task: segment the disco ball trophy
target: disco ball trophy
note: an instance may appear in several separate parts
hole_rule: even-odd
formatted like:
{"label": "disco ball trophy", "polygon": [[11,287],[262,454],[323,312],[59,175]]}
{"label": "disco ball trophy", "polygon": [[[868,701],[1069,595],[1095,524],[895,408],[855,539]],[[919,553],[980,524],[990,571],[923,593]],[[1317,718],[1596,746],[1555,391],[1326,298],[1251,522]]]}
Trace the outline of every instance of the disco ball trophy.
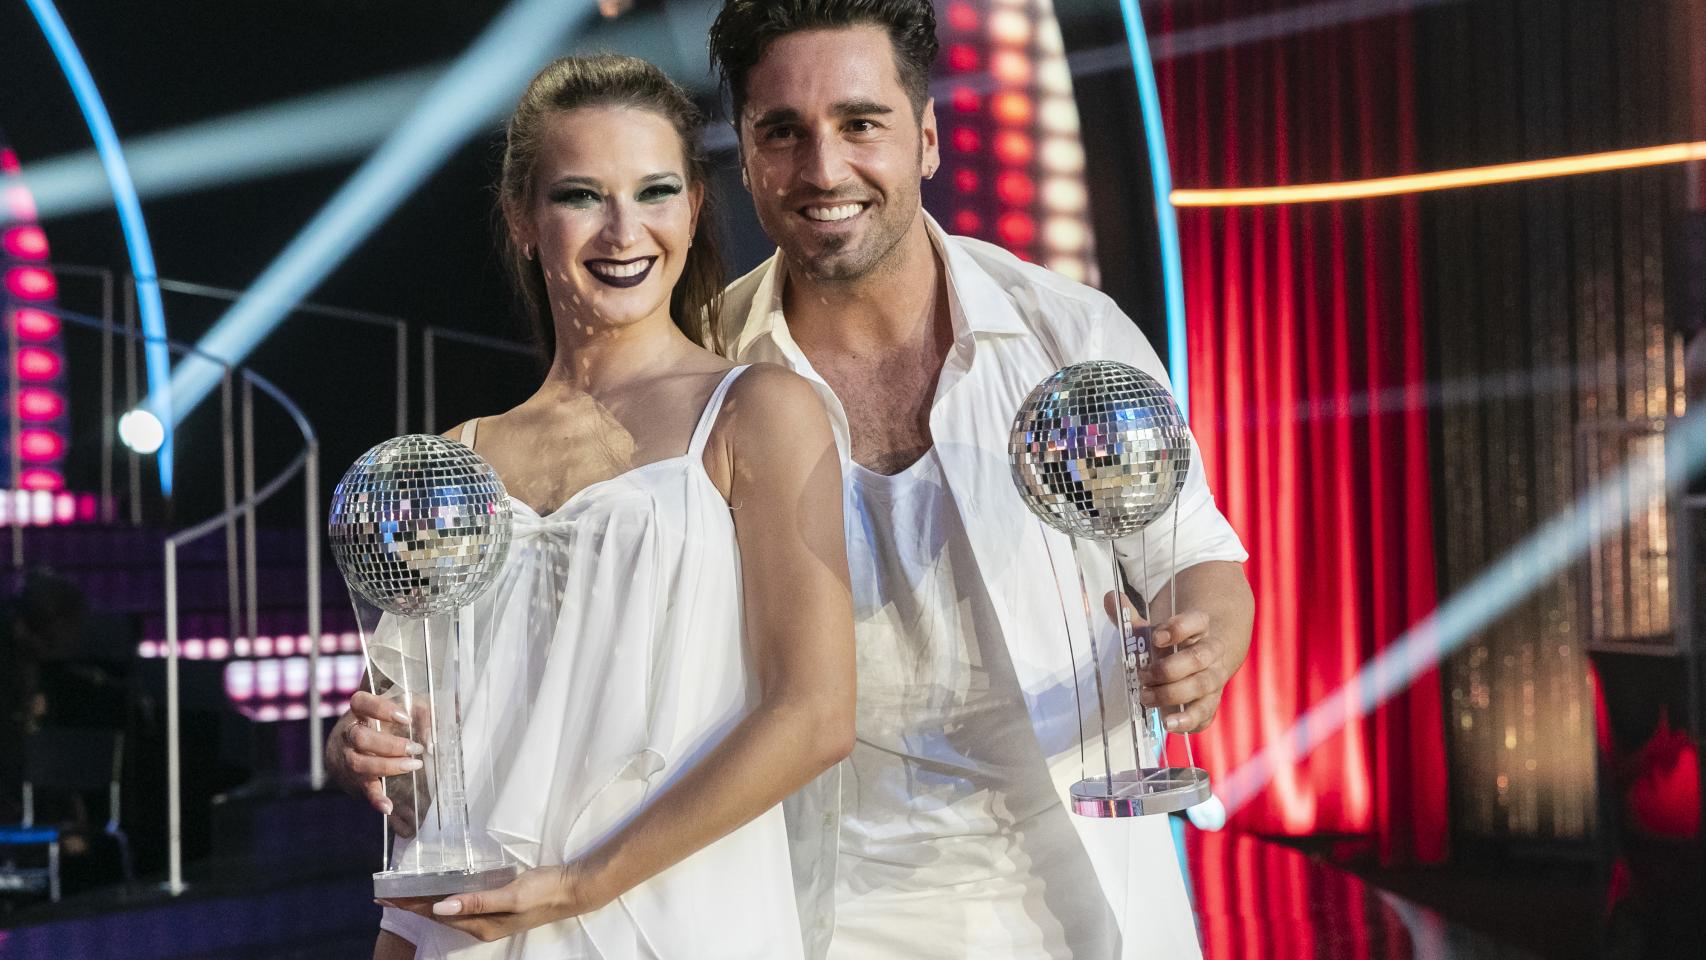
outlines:
{"label": "disco ball trophy", "polygon": [[461,725],[463,671],[468,669],[457,611],[486,591],[502,566],[510,544],[512,515],[506,490],[490,465],[466,445],[439,436],[407,435],[383,442],[366,452],[351,466],[333,492],[328,535],[335,560],[352,592],[391,616],[363,646],[373,692],[393,700],[410,719],[401,733],[425,748],[422,770],[386,778],[386,793],[413,827],[413,841],[399,854],[392,850],[388,820],[385,829],[386,869],[374,875],[374,895],[384,898],[442,896],[502,886],[521,870],[498,844],[470,829]]}
{"label": "disco ball trophy", "polygon": [[[1192,458],[1188,428],[1170,394],[1155,378],[1122,363],[1095,361],[1067,366],[1048,377],[1030,392],[1014,421],[1009,447],[1014,482],[1028,507],[1042,522],[1072,538],[1074,563],[1078,564],[1077,538],[1110,542],[1144,530],[1172,509],[1175,541],[1177,532],[1176,500]],[[1141,705],[1139,672],[1151,663],[1150,627],[1128,624],[1120,604],[1124,688],[1131,719],[1134,759],[1132,770],[1116,770],[1107,736],[1109,729],[1096,627],[1081,564],[1078,569],[1087,622],[1101,730],[1103,775],[1085,775],[1070,791],[1073,812],[1088,817],[1128,817],[1181,811],[1210,798],[1208,774],[1195,766],[1188,735],[1182,734],[1184,766],[1170,766],[1162,709]],[[1126,577],[1116,555],[1113,562],[1116,590],[1126,594]],[[1068,630],[1067,642],[1076,677],[1077,659]],[[1172,572],[1174,612],[1178,609],[1177,582]],[[1085,749],[1080,709],[1081,758]],[[1147,546],[1141,559],[1147,579]]]}

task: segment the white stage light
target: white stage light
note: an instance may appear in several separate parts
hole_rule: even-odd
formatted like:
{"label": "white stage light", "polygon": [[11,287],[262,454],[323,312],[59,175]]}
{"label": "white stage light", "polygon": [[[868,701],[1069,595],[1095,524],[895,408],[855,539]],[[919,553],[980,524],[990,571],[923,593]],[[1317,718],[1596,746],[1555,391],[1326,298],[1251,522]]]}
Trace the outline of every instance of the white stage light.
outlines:
{"label": "white stage light", "polygon": [[160,420],[151,412],[139,409],[128,412],[121,416],[117,425],[118,433],[121,440],[128,448],[141,455],[152,455],[159,449],[164,440],[164,429]]}

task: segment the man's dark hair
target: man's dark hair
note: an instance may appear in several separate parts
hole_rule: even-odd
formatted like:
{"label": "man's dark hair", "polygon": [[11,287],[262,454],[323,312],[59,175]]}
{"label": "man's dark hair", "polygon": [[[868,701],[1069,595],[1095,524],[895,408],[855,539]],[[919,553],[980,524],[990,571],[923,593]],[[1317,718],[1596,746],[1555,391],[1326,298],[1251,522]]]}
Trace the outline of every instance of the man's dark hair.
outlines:
{"label": "man's dark hair", "polygon": [[709,33],[710,53],[732,105],[731,117],[738,130],[746,95],[746,78],[773,40],[798,31],[871,25],[884,28],[889,35],[899,78],[912,106],[915,118],[920,118],[929,95],[929,74],[939,49],[935,28],[935,15],[930,0],[726,0]]}

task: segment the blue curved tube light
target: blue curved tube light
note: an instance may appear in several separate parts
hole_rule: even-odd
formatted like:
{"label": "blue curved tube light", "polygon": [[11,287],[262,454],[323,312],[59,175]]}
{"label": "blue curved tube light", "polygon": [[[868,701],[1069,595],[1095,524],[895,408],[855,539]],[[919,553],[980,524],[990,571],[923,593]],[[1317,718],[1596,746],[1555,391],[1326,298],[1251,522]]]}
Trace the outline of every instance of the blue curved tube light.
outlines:
{"label": "blue curved tube light", "polygon": [[1150,169],[1159,237],[1168,348],[1168,368],[1176,401],[1188,417],[1189,389],[1186,344],[1186,320],[1179,235],[1175,208],[1171,201],[1172,185],[1169,158],[1156,77],[1138,0],[1121,0],[1120,7],[1126,30],[1138,92]]}
{"label": "blue curved tube light", "polygon": [[163,495],[172,494],[173,426],[171,396],[159,387],[169,383],[170,366],[165,319],[152,251],[138,198],[117,135],[88,67],[51,0],[25,0],[40,26],[69,83],[87,123],[112,190],[135,281],[142,331],[146,338],[144,352],[149,391],[155,398],[152,410],[165,427],[165,437],[156,457]]}

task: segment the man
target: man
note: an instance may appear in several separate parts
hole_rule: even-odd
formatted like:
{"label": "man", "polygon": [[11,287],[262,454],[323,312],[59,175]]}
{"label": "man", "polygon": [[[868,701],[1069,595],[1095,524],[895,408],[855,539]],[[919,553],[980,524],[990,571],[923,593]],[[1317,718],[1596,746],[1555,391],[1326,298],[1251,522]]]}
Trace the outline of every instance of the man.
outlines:
{"label": "man", "polygon": [[[848,548],[858,621],[858,740],[849,761],[789,803],[803,918],[812,957],[1013,960],[1047,957],[1176,959],[1200,956],[1165,817],[1093,822],[1066,813],[1059,786],[1080,779],[1079,720],[1097,723],[1094,689],[1076,687],[1066,634],[1073,633],[1082,659],[1085,626],[1073,546],[1032,519],[1012,486],[1005,448],[1012,417],[1031,387],[1067,362],[1111,358],[1167,379],[1156,353],[1107,297],[976,241],[945,236],[920,207],[920,180],[938,169],[938,132],[927,79],[937,48],[929,0],[729,0],[711,33],[712,49],[734,104],[744,178],[778,256],[729,287],[723,310],[735,359],[782,363],[811,380],[829,411],[847,479]],[[1170,523],[1115,546],[1128,578],[1157,611],[1183,611],[1156,624],[1155,643],[1178,649],[1147,674],[1146,701],[1175,710],[1175,730],[1191,732],[1207,725],[1250,644],[1251,603],[1239,540],[1215,508],[1196,461],[1179,496],[1177,544]],[[407,770],[403,742],[351,724],[341,720],[327,762],[339,780],[386,808],[377,777]],[[1095,595],[1111,590],[1114,558],[1103,544],[1080,543],[1076,558]],[[1130,766],[1131,744],[1112,740],[1116,766]]]}
{"label": "man", "polygon": [[[1068,815],[1059,788],[1082,777],[1073,673],[1063,633],[1063,597],[1079,600],[1072,545],[1031,518],[1011,484],[1005,449],[1012,418],[1031,387],[1067,362],[1119,359],[1167,382],[1157,354],[1109,298],[977,241],[946,236],[920,206],[920,185],[941,163],[927,73],[938,49],[929,0],[726,0],[709,40],[733,105],[744,180],[778,255],[728,288],[723,311],[735,360],[779,362],[811,380],[829,410],[843,460],[859,654],[857,745],[840,769],[791,802],[803,920],[812,954],[843,960],[875,958],[1197,957],[1199,952],[1165,817],[1099,822]],[[1196,460],[1180,496],[1176,552],[1169,523],[1115,545],[1129,579],[1159,611],[1184,611],[1156,625],[1155,643],[1177,650],[1148,671],[1145,701],[1170,708],[1173,730],[1197,731],[1213,718],[1224,685],[1248,653],[1252,613],[1240,542],[1215,507]],[[1097,595],[1111,589],[1113,559],[1101,544],[1080,544],[1077,555]],[[1095,724],[1094,693],[1088,693],[1084,719]]]}

